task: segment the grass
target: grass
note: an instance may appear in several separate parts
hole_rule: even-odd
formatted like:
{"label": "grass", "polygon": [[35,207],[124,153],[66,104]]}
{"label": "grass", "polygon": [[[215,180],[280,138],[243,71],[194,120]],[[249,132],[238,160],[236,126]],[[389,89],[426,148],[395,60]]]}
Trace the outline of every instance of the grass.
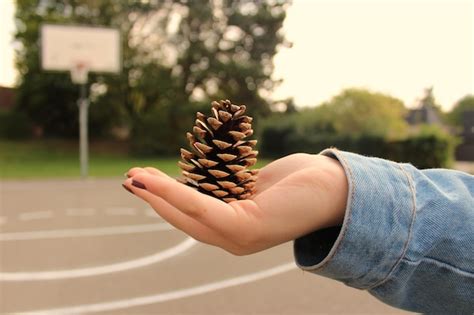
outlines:
{"label": "grass", "polygon": [[[1,140],[0,145],[0,178],[5,179],[63,178],[74,178],[80,176],[80,170],[78,146],[77,142],[73,141],[52,140],[26,141],[19,142]],[[153,166],[172,176],[178,175],[180,171],[177,165],[179,154],[174,157],[137,158],[129,156],[126,145],[118,143],[92,143],[90,149],[89,177],[121,177],[130,168],[136,166]],[[261,167],[269,161],[259,161],[256,167]]]}

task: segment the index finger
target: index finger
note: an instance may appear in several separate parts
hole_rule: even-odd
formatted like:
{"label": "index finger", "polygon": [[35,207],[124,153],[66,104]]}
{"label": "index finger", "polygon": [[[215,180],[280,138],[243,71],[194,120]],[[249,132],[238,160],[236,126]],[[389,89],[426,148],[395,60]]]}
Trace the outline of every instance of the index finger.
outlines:
{"label": "index finger", "polygon": [[214,230],[223,231],[229,230],[234,225],[237,219],[237,215],[234,208],[222,201],[210,196],[208,196],[197,191],[168,177],[158,177],[142,172],[132,177],[135,186],[143,184],[143,188],[166,201],[183,213],[191,217]]}
{"label": "index finger", "polygon": [[153,175],[160,176],[168,176],[168,175],[158,169],[157,169],[153,167],[143,167],[145,168],[139,167],[134,167],[130,169],[124,174],[128,177],[132,177],[137,174],[141,172],[147,172]]}

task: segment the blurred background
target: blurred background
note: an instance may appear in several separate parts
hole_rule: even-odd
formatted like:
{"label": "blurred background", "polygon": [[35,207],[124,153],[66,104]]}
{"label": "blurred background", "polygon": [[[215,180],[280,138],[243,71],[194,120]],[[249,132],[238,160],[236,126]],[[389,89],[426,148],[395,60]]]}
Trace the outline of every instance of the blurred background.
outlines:
{"label": "blurred background", "polygon": [[[318,277],[306,276],[277,263],[291,263],[291,243],[254,257],[236,258],[193,242],[161,221],[150,209],[121,190],[119,177],[132,166],[153,166],[178,176],[179,147],[186,147],[185,131],[191,130],[196,111],[209,113],[211,100],[228,99],[237,104],[245,104],[253,120],[260,154],[258,168],[274,159],[295,152],[317,153],[327,146],[409,163],[421,168],[446,167],[474,173],[474,3],[469,0],[333,0],[260,0],[159,1],[147,0],[0,0],[0,289],[0,312],[64,309],[65,313],[93,311],[136,313],[340,313],[398,313],[366,294]],[[78,85],[72,83],[69,71],[53,72],[42,69],[40,28],[43,23],[110,27],[119,29],[122,71],[118,74],[90,73],[86,89],[90,103],[89,114],[90,164],[88,180],[80,180],[79,151]],[[204,287],[209,283],[253,273],[257,279],[242,290]],[[275,277],[260,273],[275,267]],[[191,295],[185,288],[198,288]]]}

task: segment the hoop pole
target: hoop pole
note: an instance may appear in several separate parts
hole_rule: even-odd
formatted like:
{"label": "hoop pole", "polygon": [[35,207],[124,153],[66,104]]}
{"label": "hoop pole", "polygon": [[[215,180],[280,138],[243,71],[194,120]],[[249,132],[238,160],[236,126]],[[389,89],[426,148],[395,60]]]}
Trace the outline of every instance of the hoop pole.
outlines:
{"label": "hoop pole", "polygon": [[86,84],[81,84],[80,89],[80,99],[78,100],[79,114],[80,141],[80,158],[81,178],[85,179],[88,175],[89,154],[88,149],[88,112],[89,102],[87,97]]}

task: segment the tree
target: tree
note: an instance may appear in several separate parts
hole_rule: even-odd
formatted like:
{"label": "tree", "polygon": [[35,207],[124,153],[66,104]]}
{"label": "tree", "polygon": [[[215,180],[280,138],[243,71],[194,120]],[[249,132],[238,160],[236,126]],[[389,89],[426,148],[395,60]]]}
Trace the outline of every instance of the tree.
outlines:
{"label": "tree", "polygon": [[458,128],[461,129],[463,125],[462,117],[463,117],[464,112],[469,111],[474,111],[474,95],[466,95],[466,96],[459,100],[452,109],[447,115],[447,119],[449,123],[453,126]]}
{"label": "tree", "polygon": [[405,135],[407,127],[404,117],[406,110],[402,101],[391,96],[380,93],[376,93],[361,89],[346,89],[316,110],[320,116],[325,116],[325,118],[337,134],[349,136],[371,135],[392,138],[399,138]]}
{"label": "tree", "polygon": [[[133,4],[133,1],[115,1],[112,6],[110,1],[74,0],[65,1],[55,0],[38,1],[34,0],[17,0],[16,5],[16,16],[17,32],[15,37],[19,47],[16,52],[16,67],[20,74],[16,109],[27,114],[37,126],[41,128],[46,136],[65,137],[77,136],[78,130],[78,119],[76,102],[79,93],[78,87],[72,84],[68,73],[49,73],[42,71],[40,64],[40,46],[39,31],[42,23],[48,23],[105,25],[119,28],[126,39],[132,26],[128,19],[128,15],[135,11],[141,12],[147,8],[143,5]],[[116,120],[120,118],[121,108],[129,96],[124,93],[119,97],[109,103],[107,107],[93,105],[90,109],[90,129],[92,136],[100,134],[107,130]],[[118,82],[127,80],[129,67],[127,63],[121,75],[114,78],[92,75],[90,81],[99,83],[111,80]],[[126,40],[122,43],[123,53],[126,59],[134,55]]]}
{"label": "tree", "polygon": [[402,101],[385,94],[372,92],[362,89],[346,89],[330,100],[317,107],[301,109],[294,113],[278,112],[265,119],[259,132],[260,144],[260,150],[265,156],[276,157],[298,152],[316,153],[327,147],[336,146],[343,149],[356,152],[368,152],[382,154],[386,144],[405,138],[407,131],[407,124],[404,119],[406,111]]}
{"label": "tree", "polygon": [[94,75],[92,80],[106,92],[95,97],[95,105],[91,106],[91,125],[106,126],[120,122],[130,122],[133,131],[151,113],[158,111],[165,116],[163,128],[173,128],[172,138],[180,136],[179,131],[183,129],[182,114],[195,111],[192,105],[220,98],[229,98],[235,102],[247,104],[250,115],[269,113],[269,100],[265,97],[277,83],[271,77],[273,66],[272,59],[280,45],[287,44],[280,32],[289,0],[267,0],[256,3],[247,0],[147,1],[121,0],[47,0],[39,2],[35,0],[18,0],[16,17],[18,26],[16,38],[20,45],[17,57],[17,66],[21,75],[19,87],[18,108],[31,116],[37,124],[43,127],[47,135],[75,135],[77,131],[77,118],[75,101],[77,97],[77,90],[69,81],[66,74],[43,73],[39,68],[38,30],[41,22],[74,23],[113,26],[122,31],[123,71],[119,76]]}

